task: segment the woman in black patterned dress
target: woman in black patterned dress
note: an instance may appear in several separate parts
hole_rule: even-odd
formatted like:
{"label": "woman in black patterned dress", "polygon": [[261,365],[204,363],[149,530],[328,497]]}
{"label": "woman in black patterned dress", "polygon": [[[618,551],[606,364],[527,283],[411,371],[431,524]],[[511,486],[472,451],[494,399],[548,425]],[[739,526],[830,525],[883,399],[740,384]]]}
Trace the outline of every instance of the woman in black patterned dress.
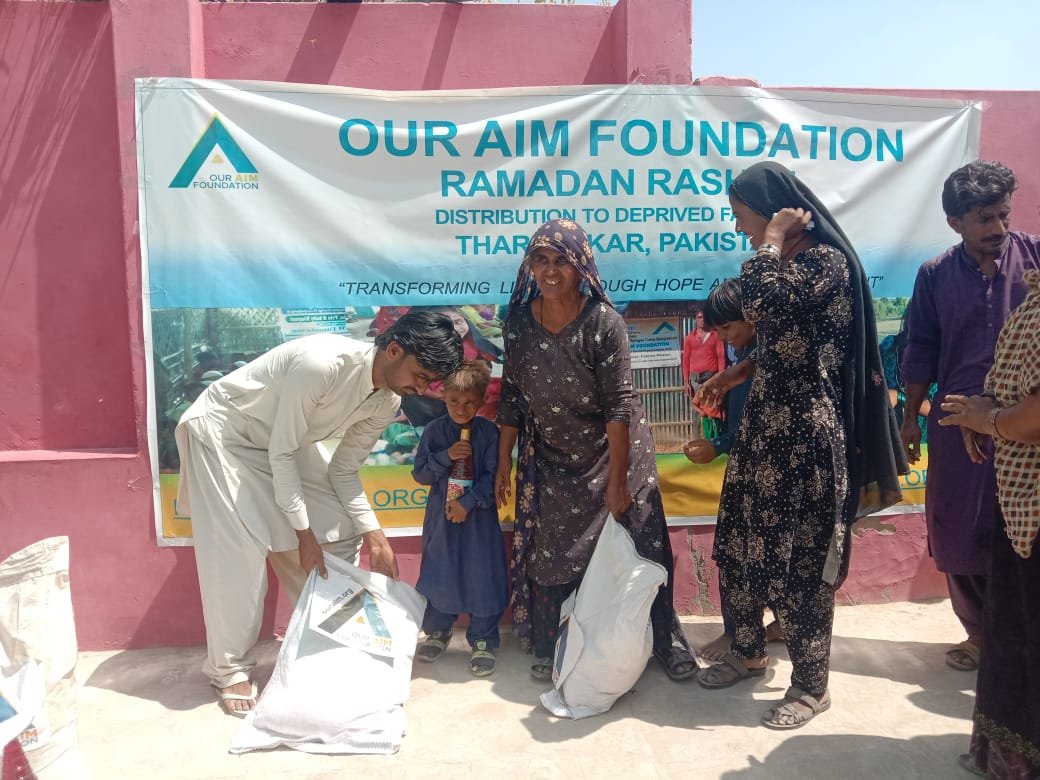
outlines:
{"label": "woman in black patterned dress", "polygon": [[[758,251],[741,268],[744,317],[757,326],[758,346],[754,379],[725,475],[713,554],[719,569],[722,595],[736,622],[732,652],[721,663],[700,672],[699,682],[713,689],[764,674],[767,661],[765,632],[761,620],[763,604],[776,610],[786,637],[794,672],[785,699],[764,713],[763,724],[773,728],[797,728],[830,706],[828,680],[835,585],[847,565],[851,523],[863,498],[869,512],[898,500],[898,438],[882,374],[869,288],[855,252],[825,207],[787,170],[774,163],[757,163],[733,182],[730,198],[739,231],[750,237]],[[865,486],[867,482],[880,482],[880,489]]]}
{"label": "woman in black patterned dress", "polygon": [[669,576],[650,609],[655,653],[673,680],[687,679],[698,671],[672,604],[673,564],[656,467],[655,446],[647,420],[633,389],[626,325],[604,292],[585,230],[571,220],[556,220],[543,225],[531,238],[514,289],[504,330],[505,360],[498,420],[501,430],[496,490],[502,506],[511,494],[512,449],[519,435],[516,514],[512,563],[512,614],[515,633],[536,656],[531,675],[548,680],[562,602],[580,583],[608,512],[631,533],[640,556],[664,565]]}

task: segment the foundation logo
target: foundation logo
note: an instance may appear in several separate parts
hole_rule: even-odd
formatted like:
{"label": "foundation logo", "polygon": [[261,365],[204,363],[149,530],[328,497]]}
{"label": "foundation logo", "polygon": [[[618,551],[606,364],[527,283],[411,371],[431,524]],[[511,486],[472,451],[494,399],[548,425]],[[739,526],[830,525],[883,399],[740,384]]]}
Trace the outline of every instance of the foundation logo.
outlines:
{"label": "foundation logo", "polygon": [[[217,189],[226,190],[258,190],[260,186],[258,171],[216,115],[215,115],[171,182],[169,188]],[[229,172],[228,165],[234,172]]]}

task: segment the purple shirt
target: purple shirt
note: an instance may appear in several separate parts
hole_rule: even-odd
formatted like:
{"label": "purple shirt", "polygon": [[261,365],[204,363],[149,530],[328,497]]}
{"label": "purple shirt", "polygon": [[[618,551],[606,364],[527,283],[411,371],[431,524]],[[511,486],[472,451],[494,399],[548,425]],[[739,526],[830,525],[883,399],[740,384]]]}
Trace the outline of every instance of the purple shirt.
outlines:
{"label": "purple shirt", "polygon": [[971,395],[982,393],[985,377],[992,365],[997,337],[1009,313],[1023,301],[1028,291],[1022,276],[1026,270],[1040,268],[1040,237],[1012,231],[997,264],[998,270],[990,280],[985,278],[972,258],[958,244],[920,267],[907,313],[907,345],[902,361],[903,381],[910,383],[939,385],[928,419],[928,467],[926,502],[930,548],[939,570],[954,574],[987,574],[989,540],[996,514],[996,484],[991,460],[976,466],[966,455],[958,427],[939,427],[940,401],[949,393]]}
{"label": "purple shirt", "polygon": [[925,384],[938,383],[939,393],[974,394],[982,392],[985,376],[992,364],[997,337],[1009,313],[1023,301],[1028,291],[1022,276],[1026,270],[1040,268],[1040,237],[1012,231],[998,263],[998,270],[991,280],[985,278],[974,261],[957,245],[935,258],[924,263],[918,273],[912,298],[908,307],[908,343],[902,361],[903,382]]}

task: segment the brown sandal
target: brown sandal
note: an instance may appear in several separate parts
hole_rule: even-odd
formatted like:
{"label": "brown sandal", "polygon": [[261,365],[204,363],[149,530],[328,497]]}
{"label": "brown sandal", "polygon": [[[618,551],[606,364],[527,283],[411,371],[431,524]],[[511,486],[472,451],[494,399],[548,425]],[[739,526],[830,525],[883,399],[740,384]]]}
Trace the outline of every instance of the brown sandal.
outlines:
{"label": "brown sandal", "polygon": [[[731,652],[726,654],[721,662],[701,670],[697,676],[698,683],[703,687],[710,689],[716,689],[727,688],[745,679],[764,676],[766,672],[767,666],[755,668],[746,666],[742,659]],[[768,656],[761,660],[768,660]]]}
{"label": "brown sandal", "polygon": [[785,699],[767,711],[762,718],[762,723],[769,728],[779,730],[787,730],[799,728],[803,726],[815,717],[830,708],[831,704],[830,693],[826,691],[818,698],[797,687],[790,687],[785,694]]}
{"label": "brown sandal", "polygon": [[952,668],[962,671],[974,671],[978,669],[981,651],[981,647],[970,641],[966,640],[951,648],[946,652],[945,659],[946,664]]}

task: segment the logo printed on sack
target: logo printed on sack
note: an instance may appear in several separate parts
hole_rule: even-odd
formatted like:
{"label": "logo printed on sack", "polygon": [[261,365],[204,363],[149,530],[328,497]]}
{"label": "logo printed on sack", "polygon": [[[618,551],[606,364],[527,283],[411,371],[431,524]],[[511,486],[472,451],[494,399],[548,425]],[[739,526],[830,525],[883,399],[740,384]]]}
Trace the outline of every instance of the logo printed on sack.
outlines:
{"label": "logo printed on sack", "polygon": [[[218,117],[214,115],[210,123],[188,155],[183,164],[171,182],[168,188],[220,189],[233,190],[259,190],[259,172]],[[211,171],[206,175],[199,176],[202,167],[208,163]],[[235,174],[222,172],[228,163],[233,167]]]}
{"label": "logo printed on sack", "polygon": [[321,612],[320,622],[312,623],[312,628],[344,645],[352,646],[367,652],[379,655],[392,655],[394,650],[393,635],[389,629],[382,613],[382,607],[378,600],[365,588],[361,588],[356,591],[349,589],[337,598],[325,609]]}

